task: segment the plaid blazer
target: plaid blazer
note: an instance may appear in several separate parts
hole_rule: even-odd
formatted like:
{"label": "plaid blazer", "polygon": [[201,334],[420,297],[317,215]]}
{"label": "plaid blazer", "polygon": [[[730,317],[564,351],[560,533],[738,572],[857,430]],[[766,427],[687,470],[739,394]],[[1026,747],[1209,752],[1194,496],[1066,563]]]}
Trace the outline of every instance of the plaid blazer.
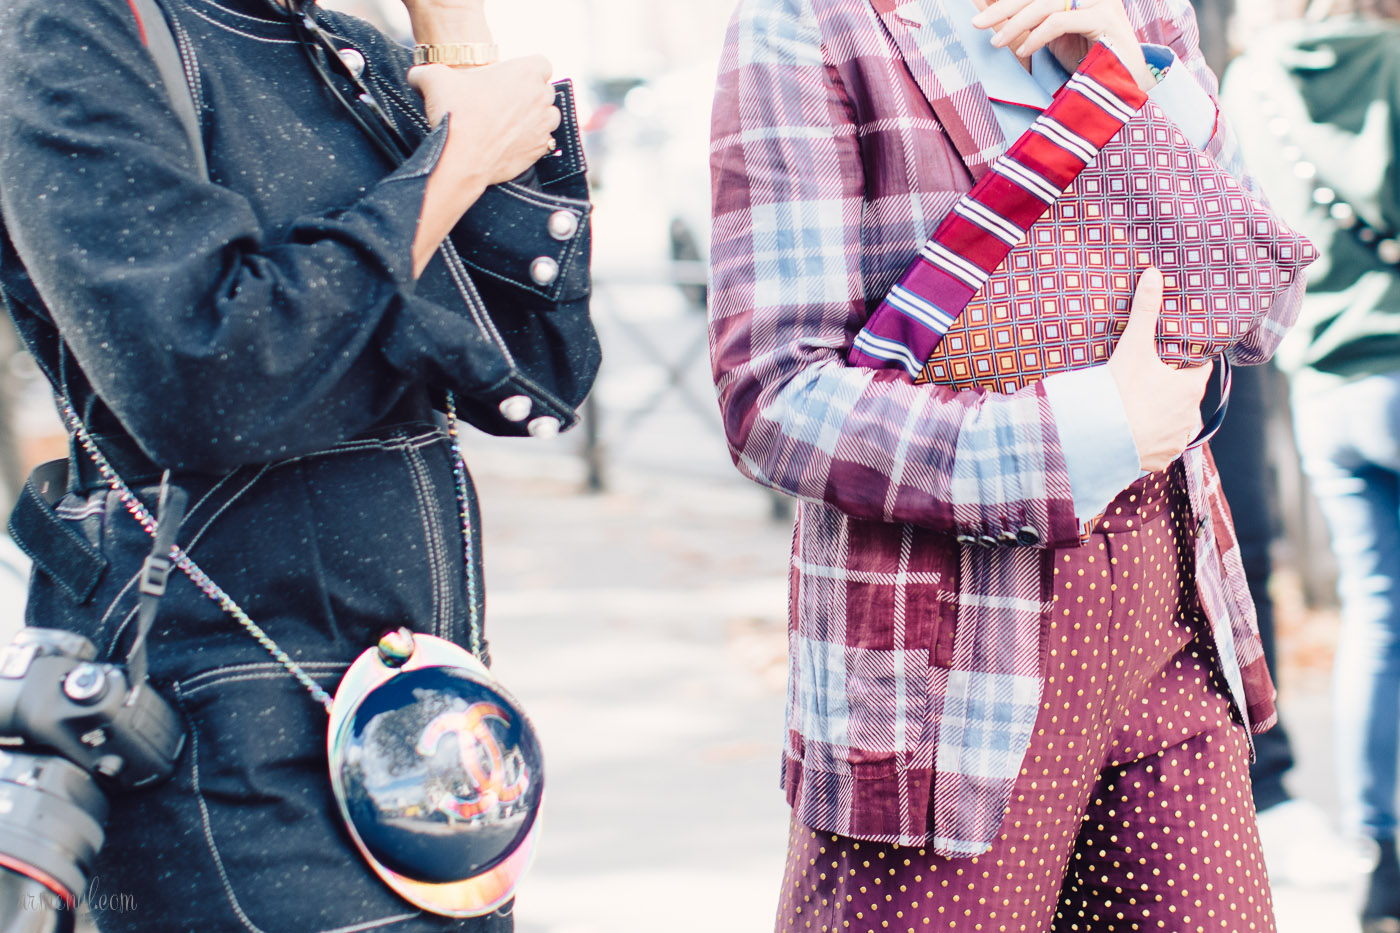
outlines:
{"label": "plaid blazer", "polygon": [[[1008,144],[939,0],[741,0],[727,36],[713,116],[712,364],[731,454],[746,476],[799,498],[791,568],[789,697],[782,779],[797,818],[817,829],[866,839],[929,846],[949,857],[985,852],[996,838],[1036,720],[1043,680],[1042,626],[1051,605],[1051,549],[1078,546],[1079,533],[1057,429],[1039,383],[1010,395],[910,384],[903,374],[846,365],[854,337],[944,215]],[[1227,507],[1207,452],[1184,457],[1195,516],[1199,592],[1239,717],[1258,732],[1274,723],[1273,693]],[[1198,53],[1195,21],[1187,0],[1126,0],[1143,40],[1169,46],[1213,95],[1216,82]],[[1275,304],[1261,327],[1266,358],[1297,311],[1296,292]],[[1239,174],[1237,147],[1223,125],[1209,147],[1217,162]]]}

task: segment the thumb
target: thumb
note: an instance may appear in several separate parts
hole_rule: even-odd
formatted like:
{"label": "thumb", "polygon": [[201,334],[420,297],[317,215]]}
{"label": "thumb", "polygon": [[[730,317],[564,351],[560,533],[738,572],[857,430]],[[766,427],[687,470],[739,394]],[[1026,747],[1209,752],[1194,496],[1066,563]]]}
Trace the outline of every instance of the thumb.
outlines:
{"label": "thumb", "polygon": [[1163,303],[1164,283],[1162,272],[1154,267],[1149,267],[1141,273],[1131,304],[1128,322],[1119,340],[1119,345],[1151,347],[1154,357],[1156,353],[1155,344],[1157,325]]}
{"label": "thumb", "polygon": [[449,66],[441,64],[426,64],[411,67],[407,73],[407,80],[411,87],[421,95],[425,95],[425,90],[435,82],[439,74],[449,70]]}

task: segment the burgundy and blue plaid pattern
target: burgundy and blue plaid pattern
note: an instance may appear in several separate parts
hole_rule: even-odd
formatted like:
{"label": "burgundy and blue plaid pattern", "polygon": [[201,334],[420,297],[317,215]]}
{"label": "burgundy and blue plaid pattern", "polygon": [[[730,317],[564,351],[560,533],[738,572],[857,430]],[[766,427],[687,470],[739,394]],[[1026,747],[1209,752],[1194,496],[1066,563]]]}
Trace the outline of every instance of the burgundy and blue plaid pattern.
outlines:
{"label": "burgundy and blue plaid pattern", "polygon": [[[818,829],[880,841],[927,845],[948,856],[978,854],[995,838],[1034,725],[1041,693],[1040,626],[1052,598],[1050,548],[1076,546],[1079,533],[1055,421],[1039,384],[1005,394],[912,384],[904,372],[849,366],[852,342],[938,223],[1007,147],[940,0],[741,0],[727,38],[713,116],[712,363],[731,456],[746,476],[799,498],[791,577],[788,725],[782,780],[799,820]],[[1197,534],[1199,588],[1227,669],[1235,702],[1256,729],[1273,722],[1272,694],[1240,561],[1212,467],[1200,452],[1185,457]],[[1187,0],[1127,0],[1143,41],[1168,45],[1210,89]],[[1289,322],[1290,301],[1279,301],[1260,330],[1275,343]],[[1208,154],[1232,167],[1236,148],[1222,127]]]}

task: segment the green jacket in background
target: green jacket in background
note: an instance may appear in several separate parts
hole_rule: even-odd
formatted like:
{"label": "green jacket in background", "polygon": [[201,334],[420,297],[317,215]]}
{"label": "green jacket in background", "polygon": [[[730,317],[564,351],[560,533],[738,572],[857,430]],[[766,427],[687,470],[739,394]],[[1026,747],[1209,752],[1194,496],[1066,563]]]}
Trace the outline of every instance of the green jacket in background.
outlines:
{"label": "green jacket in background", "polygon": [[1302,381],[1334,382],[1400,369],[1400,266],[1387,263],[1351,229],[1341,228],[1331,214],[1335,204],[1342,201],[1383,238],[1400,235],[1400,191],[1396,188],[1400,143],[1400,23],[1338,17],[1315,23],[1291,22],[1261,34],[1227,72],[1221,103],[1237,131],[1248,164],[1279,213],[1318,246],[1322,258],[1310,268],[1308,292],[1297,324],[1275,358],[1281,368]]}

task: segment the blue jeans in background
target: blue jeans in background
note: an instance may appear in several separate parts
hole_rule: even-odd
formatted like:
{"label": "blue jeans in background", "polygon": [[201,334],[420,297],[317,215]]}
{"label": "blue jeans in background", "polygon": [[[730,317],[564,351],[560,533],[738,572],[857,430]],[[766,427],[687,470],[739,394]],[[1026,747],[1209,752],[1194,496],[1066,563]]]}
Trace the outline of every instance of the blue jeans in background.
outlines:
{"label": "blue jeans in background", "polygon": [[1334,713],[1339,792],[1344,829],[1378,839],[1396,835],[1397,758],[1400,754],[1400,371],[1315,390],[1295,384],[1293,403],[1295,431],[1304,469],[1328,526],[1339,571],[1339,591],[1343,620],[1334,673]]}

